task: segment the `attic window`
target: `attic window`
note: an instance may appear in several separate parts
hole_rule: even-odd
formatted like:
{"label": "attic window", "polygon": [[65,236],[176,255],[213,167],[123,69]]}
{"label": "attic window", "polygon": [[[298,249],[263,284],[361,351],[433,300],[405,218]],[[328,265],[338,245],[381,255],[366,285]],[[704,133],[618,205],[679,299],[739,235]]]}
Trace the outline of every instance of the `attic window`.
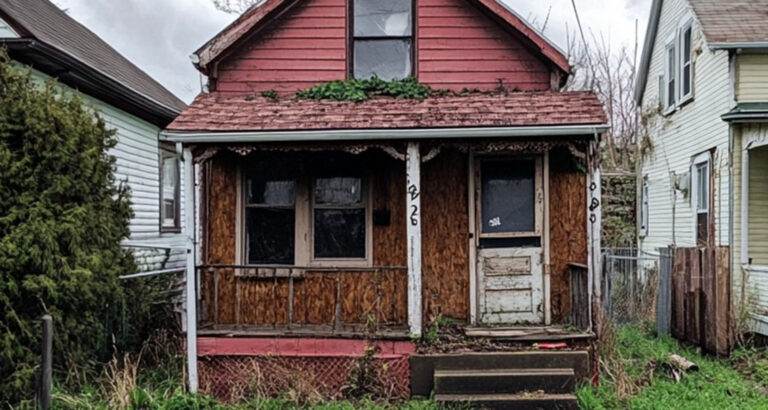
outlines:
{"label": "attic window", "polygon": [[412,0],[354,0],[353,45],[353,66],[352,73],[354,78],[363,79],[375,76],[387,81],[405,78],[412,75],[412,50],[413,44],[412,31]]}

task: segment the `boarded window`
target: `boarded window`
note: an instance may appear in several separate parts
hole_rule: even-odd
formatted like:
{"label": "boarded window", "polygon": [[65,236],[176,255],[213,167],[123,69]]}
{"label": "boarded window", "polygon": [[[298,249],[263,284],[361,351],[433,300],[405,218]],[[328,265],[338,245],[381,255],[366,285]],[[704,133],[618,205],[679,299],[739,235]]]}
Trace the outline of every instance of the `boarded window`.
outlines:
{"label": "boarded window", "polygon": [[482,233],[505,233],[532,232],[536,231],[535,206],[536,178],[536,162],[532,160],[517,160],[513,161],[484,161],[481,168],[482,212]]}
{"label": "boarded window", "polygon": [[344,177],[316,178],[314,186],[314,257],[330,259],[366,258],[366,210],[361,177]]}
{"label": "boarded window", "polygon": [[293,264],[295,247],[295,182],[291,180],[268,180],[251,176],[246,179],[246,238],[247,260],[249,264]]}
{"label": "boarded window", "polygon": [[178,230],[180,226],[180,163],[178,155],[172,151],[161,149],[160,185],[160,211],[161,227],[163,231],[174,230]]}
{"label": "boarded window", "polygon": [[412,75],[412,0],[391,0],[387,1],[373,0],[354,0],[353,63],[353,74],[355,78],[369,78],[375,76],[387,81],[404,78]]}

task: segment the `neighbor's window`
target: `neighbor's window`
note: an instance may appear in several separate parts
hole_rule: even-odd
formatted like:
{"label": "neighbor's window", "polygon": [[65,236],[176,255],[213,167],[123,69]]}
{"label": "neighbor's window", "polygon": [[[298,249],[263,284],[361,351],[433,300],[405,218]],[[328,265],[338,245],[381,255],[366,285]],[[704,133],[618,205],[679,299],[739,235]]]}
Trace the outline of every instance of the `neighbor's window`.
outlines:
{"label": "neighbor's window", "polygon": [[314,182],[314,227],[314,259],[346,259],[350,258],[361,259],[366,258],[366,210],[362,179],[358,177],[343,176],[345,177],[316,178]]}
{"label": "neighbor's window", "polygon": [[263,178],[256,175],[248,175],[246,179],[245,198],[246,250],[248,264],[282,264],[289,265],[294,263],[295,239],[294,233],[295,227],[295,200],[296,184],[294,180],[273,179]]}
{"label": "neighbor's window", "polygon": [[176,152],[168,150],[161,149],[160,162],[160,209],[161,231],[172,231],[180,229],[180,164],[179,157]]}
{"label": "neighbor's window", "polygon": [[676,48],[674,42],[671,42],[666,48],[666,61],[665,76],[664,105],[667,110],[675,106],[677,94],[676,79],[676,63],[677,59],[676,52]]}
{"label": "neighbor's window", "polygon": [[692,198],[696,230],[696,240],[698,245],[705,246],[709,243],[710,198],[710,155],[708,152],[695,157],[692,169]]}
{"label": "neighbor's window", "polygon": [[354,12],[353,33],[353,77],[360,79],[376,76],[387,81],[404,78],[412,75],[412,49],[413,45],[412,36],[412,0],[354,0],[353,7]]}
{"label": "neighbor's window", "polygon": [[683,29],[681,35],[681,62],[680,60],[681,68],[680,80],[681,84],[681,101],[691,97],[692,93],[692,24],[688,23]]}

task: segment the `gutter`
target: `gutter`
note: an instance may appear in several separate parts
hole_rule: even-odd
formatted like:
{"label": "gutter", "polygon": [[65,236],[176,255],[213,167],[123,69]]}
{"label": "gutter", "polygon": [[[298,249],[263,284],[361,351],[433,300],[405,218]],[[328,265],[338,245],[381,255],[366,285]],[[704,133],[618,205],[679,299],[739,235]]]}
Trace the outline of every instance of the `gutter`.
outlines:
{"label": "gutter", "polygon": [[[56,62],[80,74],[84,78],[92,81],[101,88],[98,91],[117,101],[122,101],[159,118],[169,123],[180,114],[179,110],[159,102],[137,91],[97,69],[83,62],[65,51],[35,39],[23,38],[19,39],[0,39],[0,44],[7,45],[10,50],[29,50],[36,51]],[[156,122],[143,118],[152,123]],[[106,101],[112,105],[116,105]]]}
{"label": "gutter", "polygon": [[313,141],[324,142],[386,140],[450,139],[466,138],[543,137],[568,136],[592,136],[606,132],[610,127],[606,124],[587,125],[511,127],[438,128],[406,129],[354,129],[332,130],[282,131],[209,132],[198,132],[162,131],[159,140],[177,143],[195,144],[204,143],[250,143],[273,142],[309,142]]}
{"label": "gutter", "polygon": [[743,49],[768,49],[768,41],[758,41],[756,42],[717,42],[709,43],[709,48],[713,50],[720,50]]}
{"label": "gutter", "polygon": [[724,121],[734,123],[757,122],[768,122],[768,112],[764,111],[758,112],[742,112],[728,113],[721,116],[721,119]]}

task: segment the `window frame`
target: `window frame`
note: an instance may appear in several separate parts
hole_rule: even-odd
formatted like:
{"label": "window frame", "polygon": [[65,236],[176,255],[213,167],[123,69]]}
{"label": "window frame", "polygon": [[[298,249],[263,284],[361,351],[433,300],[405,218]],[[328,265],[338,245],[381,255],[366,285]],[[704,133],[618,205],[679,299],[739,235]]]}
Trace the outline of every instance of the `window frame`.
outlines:
{"label": "window frame", "polygon": [[247,241],[247,203],[246,186],[248,177],[247,166],[241,163],[237,178],[241,181],[238,185],[238,229],[237,236],[239,255],[238,259],[243,266],[307,267],[330,268],[369,268],[373,266],[373,220],[371,178],[369,171],[361,170],[360,177],[362,181],[363,201],[365,208],[365,258],[314,258],[314,179],[320,176],[313,174],[292,177],[295,183],[294,212],[294,263],[290,265],[249,264]]}
{"label": "window frame", "polygon": [[[678,65],[679,75],[678,82],[679,88],[677,101],[677,105],[681,105],[689,101],[693,98],[694,73],[693,66],[693,20],[688,20],[681,28],[679,36],[679,42]],[[690,40],[687,65],[685,62],[685,36],[687,31],[690,31]],[[690,71],[689,78],[689,93],[684,93],[684,85],[686,64]]]}
{"label": "window frame", "polygon": [[317,206],[315,199],[315,181],[319,176],[309,176],[306,188],[309,193],[308,210],[308,217],[309,225],[307,228],[309,260],[310,266],[327,267],[368,267],[372,266],[372,245],[373,239],[372,232],[373,228],[372,213],[372,192],[369,181],[370,177],[365,172],[361,172],[359,178],[361,179],[362,199],[362,208],[364,209],[365,229],[365,257],[361,258],[315,258],[315,209],[360,209],[360,206]]}
{"label": "window frame", "polygon": [[[401,40],[410,39],[411,45],[410,53],[411,67],[411,72],[407,77],[418,78],[418,55],[417,51],[418,47],[417,33],[418,11],[416,0],[411,0],[411,32],[410,36],[380,36],[360,37],[358,39],[371,41],[380,40]],[[347,12],[346,16],[347,24],[347,79],[355,79],[354,73],[355,67],[355,43],[358,38],[355,35],[355,13],[354,4],[355,0],[349,0],[347,3]]]}
{"label": "window frame", "polygon": [[[707,237],[705,242],[708,243],[712,237],[712,232],[709,231],[709,226],[711,222],[712,214],[712,204],[710,198],[712,188],[712,154],[709,150],[695,156],[692,161],[690,175],[691,173],[691,195],[690,195],[693,223],[694,243],[700,244],[698,233],[698,219],[701,214],[706,214],[707,226]],[[699,209],[699,196],[700,192],[699,187],[699,169],[702,165],[706,167],[705,181],[706,191],[705,201],[706,205],[706,209]]]}
{"label": "window frame", "polygon": [[248,201],[247,189],[248,173],[242,173],[242,220],[242,253],[245,265],[258,266],[266,265],[267,266],[285,266],[282,264],[251,264],[249,256],[248,225],[248,208],[259,209],[277,209],[288,210],[292,209],[294,212],[294,235],[293,264],[296,264],[297,259],[298,245],[297,240],[298,236],[296,235],[298,222],[297,215],[297,211],[299,199],[299,179],[295,178],[283,179],[294,183],[294,197],[292,206],[284,205],[260,204],[255,203],[251,204]]}
{"label": "window frame", "polygon": [[[543,169],[543,156],[539,155],[533,156],[516,156],[501,155],[497,156],[489,156],[477,157],[475,165],[475,182],[477,194],[475,203],[476,211],[476,223],[479,239],[502,239],[533,238],[542,237],[543,233],[544,198]],[[508,162],[511,161],[535,161],[534,187],[535,185],[534,197],[534,231],[524,232],[501,232],[489,233],[483,232],[483,205],[482,172],[483,164],[489,162]]]}
{"label": "window frame", "polygon": [[[179,233],[182,231],[181,222],[181,185],[182,181],[181,172],[181,159],[178,152],[174,149],[160,145],[158,150],[159,166],[159,190],[158,194],[159,200],[159,227],[160,233]],[[164,178],[165,178],[164,163],[167,158],[171,158],[175,159],[176,165],[176,183],[174,189],[174,216],[172,225],[166,224],[165,211]]]}
{"label": "window frame", "polygon": [[[666,43],[664,50],[664,74],[663,103],[664,113],[667,114],[671,113],[678,106],[678,93],[679,83],[677,78],[679,74],[678,65],[677,42],[674,38]],[[670,88],[671,88],[673,95],[671,96],[672,100],[670,102]],[[675,65],[673,68],[670,65],[672,61]],[[675,55],[670,56],[670,52]]]}

